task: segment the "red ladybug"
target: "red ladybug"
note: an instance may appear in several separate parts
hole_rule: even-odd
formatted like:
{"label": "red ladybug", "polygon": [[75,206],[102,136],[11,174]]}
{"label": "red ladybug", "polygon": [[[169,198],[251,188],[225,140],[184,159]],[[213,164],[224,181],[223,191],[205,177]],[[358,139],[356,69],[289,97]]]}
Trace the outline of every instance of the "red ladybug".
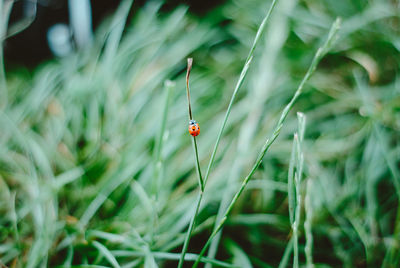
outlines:
{"label": "red ladybug", "polygon": [[192,135],[194,137],[199,135],[200,133],[200,127],[198,123],[194,120],[190,120],[189,123],[189,128],[188,128],[190,135]]}

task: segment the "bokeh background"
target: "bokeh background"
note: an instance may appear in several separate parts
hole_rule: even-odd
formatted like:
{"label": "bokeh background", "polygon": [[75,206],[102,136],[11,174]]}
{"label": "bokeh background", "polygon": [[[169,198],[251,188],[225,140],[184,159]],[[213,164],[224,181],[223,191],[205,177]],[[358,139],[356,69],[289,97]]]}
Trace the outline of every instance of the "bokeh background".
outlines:
{"label": "bokeh background", "polygon": [[[198,144],[201,168],[205,171],[228,104],[258,27],[270,4],[271,0],[193,1],[19,1],[1,0],[0,34],[2,42],[0,88],[0,265],[11,267],[175,267],[194,208],[198,189],[191,139],[187,132],[187,104],[184,78],[187,57],[195,58],[191,78],[192,111],[201,128]],[[206,189],[189,252],[198,253],[211,233],[220,205],[230,199],[250,170],[266,138],[270,136],[282,110],[293,94],[336,17],[340,16],[343,22],[335,45],[319,65],[287,119],[281,133],[235,206],[216,247],[215,259],[241,267],[288,267],[292,265],[291,230],[288,208],[288,173],[293,137],[297,127],[296,111],[304,113],[307,119],[304,141],[304,171],[301,189],[302,200],[308,194],[311,210],[314,267],[400,267],[400,82],[399,78],[400,48],[400,3],[395,0],[279,0],[255,53],[252,65],[232,109]],[[299,233],[300,265],[305,265],[304,205]]]}

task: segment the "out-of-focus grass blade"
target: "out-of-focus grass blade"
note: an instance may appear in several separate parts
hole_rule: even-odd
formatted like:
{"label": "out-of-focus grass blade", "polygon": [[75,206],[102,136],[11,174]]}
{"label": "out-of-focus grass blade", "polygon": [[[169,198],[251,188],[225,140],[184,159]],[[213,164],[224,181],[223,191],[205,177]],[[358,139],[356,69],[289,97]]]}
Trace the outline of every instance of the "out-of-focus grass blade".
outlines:
{"label": "out-of-focus grass blade", "polygon": [[296,161],[296,171],[294,177],[296,205],[294,217],[294,221],[292,225],[293,230],[294,244],[294,256],[293,267],[297,268],[299,265],[299,261],[298,238],[298,233],[299,235],[298,229],[300,225],[301,217],[301,181],[303,170],[304,156],[302,146],[304,136],[305,128],[305,116],[303,113],[297,112],[298,124],[298,133],[295,133],[294,138],[294,144],[296,144],[296,150],[297,154]]}
{"label": "out-of-focus grass blade", "polygon": [[[220,230],[223,226],[227,219],[237,200],[244,190],[249,181],[261,163],[266,153],[270,147],[272,145],[279,135],[290,110],[291,110],[294,104],[302,92],[305,84],[309,79],[315,70],[319,62],[326,53],[328,52],[336,38],[337,33],[340,28],[341,19],[337,18],[332,25],[327,38],[324,44],[319,48],[315,54],[313,59],[305,75],[300,83],[291,100],[285,107],[282,112],[279,120],[270,138],[267,139],[258,156],[257,159],[250,172],[244,179],[241,186],[238,191],[237,191],[223,217],[211,234],[205,245],[203,247],[199,255],[198,259],[193,266],[197,267],[200,259],[205,253],[208,247],[215,236]],[[298,202],[300,201],[298,198]],[[296,174],[295,177],[296,180]]]}
{"label": "out-of-focus grass blade", "polygon": [[158,266],[156,262],[152,253],[153,252],[148,251],[147,253],[146,251],[144,262],[144,267],[153,268],[158,268]]}
{"label": "out-of-focus grass blade", "polygon": [[304,221],[305,237],[306,241],[305,252],[306,258],[307,268],[314,268],[312,252],[313,248],[313,240],[312,227],[313,213],[312,198],[313,188],[312,190],[313,184],[312,185],[313,182],[309,177],[307,181],[307,186],[305,200],[305,223]]}
{"label": "out-of-focus grass blade", "polygon": [[[109,266],[95,265],[85,264],[82,264],[78,265],[72,265],[69,267],[74,268],[110,268]],[[65,268],[65,266],[54,266],[57,268]]]}
{"label": "out-of-focus grass blade", "polygon": [[113,21],[111,25],[111,29],[106,45],[104,55],[104,66],[109,67],[111,66],[111,60],[114,58],[122,36],[126,21],[128,15],[133,2],[133,0],[124,0],[119,6],[117,11],[114,16]]}
{"label": "out-of-focus grass blade", "polygon": [[261,224],[265,225],[266,224],[277,227],[281,227],[282,228],[286,226],[287,222],[287,217],[281,216],[282,215],[270,214],[238,214],[240,215],[235,215],[230,218],[229,221],[231,224],[250,225],[257,225]]}
{"label": "out-of-focus grass blade", "polygon": [[291,156],[289,164],[288,179],[288,199],[289,215],[291,227],[293,225],[295,212],[296,202],[296,192],[294,180],[294,169],[295,165],[296,149],[296,143],[294,139],[293,139]]}
{"label": "out-of-focus grass blade", "polygon": [[288,242],[286,247],[282,258],[279,265],[279,268],[286,268],[288,266],[290,255],[293,249],[293,235],[290,240]]}
{"label": "out-of-focus grass blade", "polygon": [[[177,253],[161,252],[152,252],[152,254],[156,259],[165,260],[179,260],[181,255]],[[141,257],[145,256],[145,252],[130,251],[124,250],[115,250],[117,251],[112,251],[114,255],[114,256],[121,257]],[[201,262],[208,263],[216,266],[217,267],[222,267],[239,268],[241,267],[221,261],[205,257],[201,258]],[[195,261],[199,255],[191,253],[187,253],[186,255],[185,253],[185,261]]]}
{"label": "out-of-focus grass blade", "polygon": [[300,147],[300,149],[304,138],[304,137],[306,122],[306,116],[302,113],[301,112],[297,112],[298,124],[299,143]]}
{"label": "out-of-focus grass blade", "polygon": [[96,241],[93,241],[92,243],[94,247],[98,249],[99,253],[103,255],[114,268],[121,268],[118,262],[112,253],[102,244]]}
{"label": "out-of-focus grass blade", "polygon": [[92,201],[82,216],[78,224],[82,227],[86,226],[90,220],[99,208],[112,192],[119,186],[123,183],[132,178],[132,177],[137,171],[140,166],[145,162],[143,158],[137,160],[135,165],[128,166],[123,170],[114,174],[114,179],[110,178],[109,180],[102,188],[99,195]]}
{"label": "out-of-focus grass blade", "polygon": [[65,186],[65,185],[70,183],[80,178],[84,174],[84,170],[80,167],[77,167],[77,168],[70,170],[59,175],[55,177],[54,181],[53,186],[56,190],[58,190]]}
{"label": "out-of-focus grass blade", "polygon": [[[161,154],[164,138],[166,123],[167,123],[168,113],[171,96],[177,83],[168,80],[164,83],[165,91],[164,104],[162,114],[161,124],[156,141],[154,152],[154,174],[153,193],[155,192],[157,196],[160,189],[160,185],[162,178],[163,160],[162,162]],[[157,122],[157,128],[159,122]]]}
{"label": "out-of-focus grass blade", "polygon": [[227,248],[231,253],[233,255],[233,259],[232,264],[243,268],[251,268],[253,267],[247,255],[236,243],[231,240],[227,240],[226,243],[227,244]]}
{"label": "out-of-focus grass blade", "polygon": [[0,107],[3,108],[7,103],[8,96],[7,91],[7,85],[4,66],[4,56],[3,47],[4,39],[6,38],[7,28],[9,18],[14,1],[7,1],[1,0],[0,3]]}

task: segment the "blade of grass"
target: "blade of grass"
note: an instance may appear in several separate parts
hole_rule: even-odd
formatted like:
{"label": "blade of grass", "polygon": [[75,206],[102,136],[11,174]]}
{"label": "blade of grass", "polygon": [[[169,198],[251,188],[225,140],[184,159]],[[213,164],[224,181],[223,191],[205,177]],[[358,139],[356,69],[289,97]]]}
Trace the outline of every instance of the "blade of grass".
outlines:
{"label": "blade of grass", "polygon": [[203,192],[201,191],[200,191],[197,199],[196,206],[193,217],[191,219],[189,226],[188,231],[186,235],[183,247],[181,254],[181,257],[178,264],[178,267],[181,268],[185,259],[185,255],[187,251],[188,245],[190,241],[191,235],[193,231],[194,225],[197,217],[196,216],[198,213],[201,202],[200,202],[203,196]]}
{"label": "blade of grass", "polygon": [[160,188],[162,168],[163,166],[163,161],[161,157],[161,152],[163,144],[163,140],[168,114],[169,106],[171,95],[171,93],[174,89],[176,84],[168,79],[164,84],[166,90],[162,115],[161,125],[156,142],[154,153],[154,178],[155,182],[153,188],[153,192],[157,199]]}
{"label": "blade of grass", "polygon": [[132,176],[145,164],[148,159],[138,158],[134,165],[129,166],[124,169],[117,172],[112,175],[116,178],[114,180],[108,179],[107,184],[103,185],[98,194],[90,203],[80,219],[78,223],[78,226],[83,229],[88,224],[91,219],[106,200],[110,194],[122,184],[129,180],[132,180]]}
{"label": "blade of grass", "polygon": [[307,268],[314,268],[312,252],[313,248],[312,222],[313,214],[313,209],[311,201],[311,196],[313,184],[312,185],[312,180],[309,178],[307,182],[307,189],[305,199],[305,220],[304,224],[306,243],[305,249],[306,261]]}
{"label": "blade of grass", "polygon": [[[203,193],[211,168],[213,164],[220,140],[231,110],[234,101],[247,73],[253,58],[254,51],[257,44],[265,28],[266,24],[269,19],[272,12],[278,0],[273,0],[273,1],[257,31],[256,35],[249,53],[242,70],[238,81],[236,85],[229,104],[214,147],[208,166],[204,180],[200,180],[201,186],[201,191],[197,200],[196,209],[188,229],[185,241],[182,252],[182,256],[180,261],[178,267],[182,267],[184,258],[194,225],[201,202],[203,197]],[[192,116],[190,102],[189,83],[188,85],[190,70],[193,61],[188,59],[188,69],[186,78],[188,98],[189,108],[189,117],[191,120]],[[193,145],[195,150],[196,158],[196,163],[198,164],[198,160],[197,153],[197,146],[195,138],[193,140]],[[198,172],[200,175],[200,169],[198,165]]]}
{"label": "blade of grass", "polygon": [[[78,265],[74,265],[70,266],[72,268],[109,268],[109,266],[96,265],[86,264],[82,264]],[[65,268],[65,266],[63,265],[59,266],[54,266],[60,268]]]}
{"label": "blade of grass", "polygon": [[296,188],[295,190],[294,176],[295,160],[296,144],[294,140],[295,139],[293,139],[291,156],[289,164],[288,177],[288,203],[289,213],[290,225],[292,226],[294,222],[295,214],[296,201],[295,194]]}
{"label": "blade of grass", "polygon": [[[193,119],[192,115],[190,99],[190,92],[189,83],[190,73],[192,68],[193,60],[192,58],[188,58],[187,61],[187,67],[186,82],[186,86],[188,102],[188,108],[189,120]],[[196,137],[193,136],[193,137],[192,141],[195,154],[195,159],[198,177],[199,181],[200,191],[203,192],[204,190],[204,181],[202,177],[199,161]]]}
{"label": "blade of grass", "polygon": [[0,0],[0,107],[4,107],[7,103],[7,85],[4,64],[4,57],[3,44],[5,37],[6,39],[7,27],[9,18],[14,1],[6,1],[2,0],[1,2]]}
{"label": "blade of grass", "polygon": [[254,51],[264,30],[272,12],[278,0],[273,0],[268,10],[266,15],[263,20],[258,29],[254,40],[251,48],[245,62],[238,81],[236,85],[229,104],[222,124],[210,159],[204,180],[204,185],[207,182],[212,166],[214,162],[219,143],[227,121],[231,111],[232,106],[239,90],[244,81],[253,58]]}
{"label": "blade of grass", "polygon": [[[204,188],[204,181],[202,177],[199,161],[197,144],[196,137],[193,136],[192,139],[193,149],[194,147],[195,160],[199,182],[200,189],[195,211],[190,223],[185,239],[181,254],[181,257],[178,264],[178,267],[181,268],[185,259],[185,255],[187,251],[193,229],[196,221],[196,217],[198,213],[201,202],[203,196]],[[192,68],[193,60],[192,58],[188,58],[187,61],[186,87],[187,92],[188,104],[188,108],[189,120],[193,120],[192,115],[190,100],[190,95],[189,80],[191,68]]]}
{"label": "blade of grass", "polygon": [[301,113],[297,113],[298,117],[298,132],[294,134],[294,143],[296,146],[295,150],[297,154],[296,163],[296,171],[294,176],[295,180],[294,189],[295,187],[295,193],[293,197],[296,199],[296,205],[294,219],[294,223],[293,221],[292,226],[294,241],[294,252],[293,267],[298,268],[299,266],[298,238],[298,228],[300,223],[301,217],[301,191],[300,186],[301,188],[301,183],[303,164],[303,159],[302,144],[304,135],[305,125],[305,116]]}
{"label": "blade of grass", "polygon": [[341,20],[338,17],[332,25],[326,41],[317,51],[313,59],[309,68],[294,95],[290,101],[284,109],[271,137],[266,141],[253,167],[250,172],[245,179],[244,179],[240,188],[236,193],[224,215],[224,216],[210,236],[200,253],[198,259],[195,263],[193,267],[197,267],[199,260],[205,253],[209,245],[214,237],[219,231],[222,227],[227,219],[227,218],[233,207],[249,181],[261,163],[264,156],[272,144],[276,139],[278,137],[283,126],[283,124],[289,112],[293,106],[295,102],[302,92],[304,85],[308,81],[312,74],[315,70],[317,65],[322,58],[329,50],[340,27]]}
{"label": "blade of grass", "polygon": [[106,67],[111,66],[111,61],[115,56],[122,37],[122,35],[128,15],[134,0],[124,0],[120,5],[117,11],[114,16],[111,27],[110,28],[111,30],[109,34],[105,48],[104,55],[104,66]]}
{"label": "blade of grass", "polygon": [[289,260],[290,255],[293,249],[293,236],[292,236],[287,245],[284,252],[283,256],[279,265],[279,268],[283,268],[287,267]]}
{"label": "blade of grass", "polygon": [[96,241],[93,241],[93,246],[97,248],[100,253],[106,258],[113,267],[120,268],[120,266],[117,261],[113,254],[103,245],[100,243]]}
{"label": "blade of grass", "polygon": [[193,137],[192,142],[195,154],[195,157],[197,172],[199,180],[200,191],[203,192],[204,190],[204,179],[203,181],[202,176],[199,162],[198,151],[196,139],[196,137]]}

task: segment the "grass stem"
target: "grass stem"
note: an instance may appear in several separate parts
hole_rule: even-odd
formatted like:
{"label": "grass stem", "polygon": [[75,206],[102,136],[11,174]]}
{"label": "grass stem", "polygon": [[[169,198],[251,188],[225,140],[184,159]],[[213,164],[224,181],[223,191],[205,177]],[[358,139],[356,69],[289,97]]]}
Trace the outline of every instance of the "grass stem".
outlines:
{"label": "grass stem", "polygon": [[251,63],[253,59],[254,51],[264,30],[272,12],[274,9],[278,0],[273,0],[268,10],[266,15],[263,20],[258,29],[254,40],[251,48],[245,62],[238,81],[236,85],[232,96],[225,115],[224,119],[219,132],[217,138],[210,160],[208,166],[204,179],[204,185],[207,182],[212,166],[214,162],[217,150],[225,127],[229,116],[231,111],[232,106],[235,100],[239,90],[244,81]]}
{"label": "grass stem", "polygon": [[8,100],[6,74],[5,75],[4,56],[4,52],[3,48],[4,40],[6,39],[7,31],[7,27],[9,18],[13,4],[14,4],[13,1],[0,1],[0,107],[2,108],[6,106]]}
{"label": "grass stem", "polygon": [[314,267],[313,262],[312,252],[313,242],[312,227],[313,209],[311,201],[312,186],[312,180],[309,178],[307,182],[307,189],[305,199],[305,220],[304,224],[306,243],[305,248],[305,252],[307,268],[312,268]]}
{"label": "grass stem", "polygon": [[[265,28],[267,22],[278,0],[273,0],[273,1],[267,13],[259,27],[254,40],[251,48],[242,70],[238,81],[236,85],[219,132],[217,138],[210,160],[208,166],[204,180],[201,179],[201,175],[200,168],[198,162],[197,147],[196,140],[193,141],[196,157],[196,161],[198,168],[198,172],[200,180],[201,190],[196,206],[196,210],[191,221],[186,237],[180,261],[178,267],[182,267],[184,258],[187,248],[187,243],[189,242],[193,228],[193,225],[196,220],[198,211],[203,197],[203,192],[210,173],[210,171],[214,162],[219,143],[227,121],[231,111],[232,106],[239,90],[243,82],[252,61],[255,48]],[[191,69],[192,65],[192,60],[193,59],[189,58],[186,79],[186,84],[189,108],[189,119],[192,119],[192,115],[190,102],[189,79]]]}
{"label": "grass stem", "polygon": [[161,177],[163,166],[163,161],[161,155],[162,148],[163,144],[163,139],[165,131],[168,114],[169,106],[171,95],[171,91],[173,91],[175,87],[175,83],[171,81],[167,80],[164,84],[166,92],[165,93],[164,103],[160,130],[156,139],[155,148],[153,158],[154,156],[154,179],[155,181],[153,185],[153,192],[157,198],[160,189]]}
{"label": "grass stem", "polygon": [[203,192],[204,192],[204,182],[202,178],[202,175],[199,161],[198,152],[196,137],[193,137],[192,141],[195,154],[195,157],[197,172],[199,180],[200,191]]}
{"label": "grass stem", "polygon": [[276,139],[278,137],[283,126],[283,123],[288,115],[295,102],[302,92],[304,85],[308,81],[312,74],[315,70],[317,65],[321,59],[327,52],[331,46],[335,36],[340,27],[340,18],[336,19],[331,28],[328,37],[326,41],[317,51],[313,59],[309,68],[291,100],[284,109],[271,137],[267,139],[257,159],[250,172],[243,181],[241,186],[239,190],[237,191],[223,217],[214,230],[203,248],[200,253],[198,258],[195,263],[193,267],[197,267],[201,257],[204,255],[208,247],[212,240],[222,227],[226,221],[228,216],[232,209],[238,199],[251,178],[261,163],[264,156],[272,144]]}
{"label": "grass stem", "polygon": [[[204,182],[202,176],[199,160],[198,154],[198,150],[197,146],[196,137],[192,136],[192,142],[193,146],[195,155],[195,160],[199,182],[200,192],[196,204],[196,208],[193,216],[190,223],[185,239],[180,259],[177,267],[182,268],[188,246],[195,223],[197,214],[200,206],[203,195],[204,189]],[[186,87],[187,91],[189,120],[192,120],[192,114],[190,102],[190,93],[189,82],[190,72],[192,67],[193,59],[188,57],[187,62]]]}
{"label": "grass stem", "polygon": [[293,149],[292,155],[295,151],[297,152],[296,165],[296,171],[294,177],[295,178],[294,185],[294,191],[292,191],[293,197],[296,201],[295,211],[294,218],[294,223],[293,221],[292,226],[294,241],[293,239],[294,247],[293,245],[294,251],[293,267],[298,268],[299,266],[299,261],[298,238],[298,229],[300,224],[301,216],[301,186],[302,172],[304,160],[302,149],[302,144],[304,136],[305,124],[305,116],[301,113],[297,113],[298,117],[298,132],[294,134]]}
{"label": "grass stem", "polygon": [[191,219],[187,233],[185,239],[180,259],[179,258],[178,268],[181,268],[185,259],[185,255],[187,251],[188,245],[190,241],[191,236],[195,223],[196,219],[195,214],[196,216],[199,210],[200,204],[199,200],[201,200],[203,196],[203,191],[200,191],[197,199],[196,206],[194,213],[194,215]]}

